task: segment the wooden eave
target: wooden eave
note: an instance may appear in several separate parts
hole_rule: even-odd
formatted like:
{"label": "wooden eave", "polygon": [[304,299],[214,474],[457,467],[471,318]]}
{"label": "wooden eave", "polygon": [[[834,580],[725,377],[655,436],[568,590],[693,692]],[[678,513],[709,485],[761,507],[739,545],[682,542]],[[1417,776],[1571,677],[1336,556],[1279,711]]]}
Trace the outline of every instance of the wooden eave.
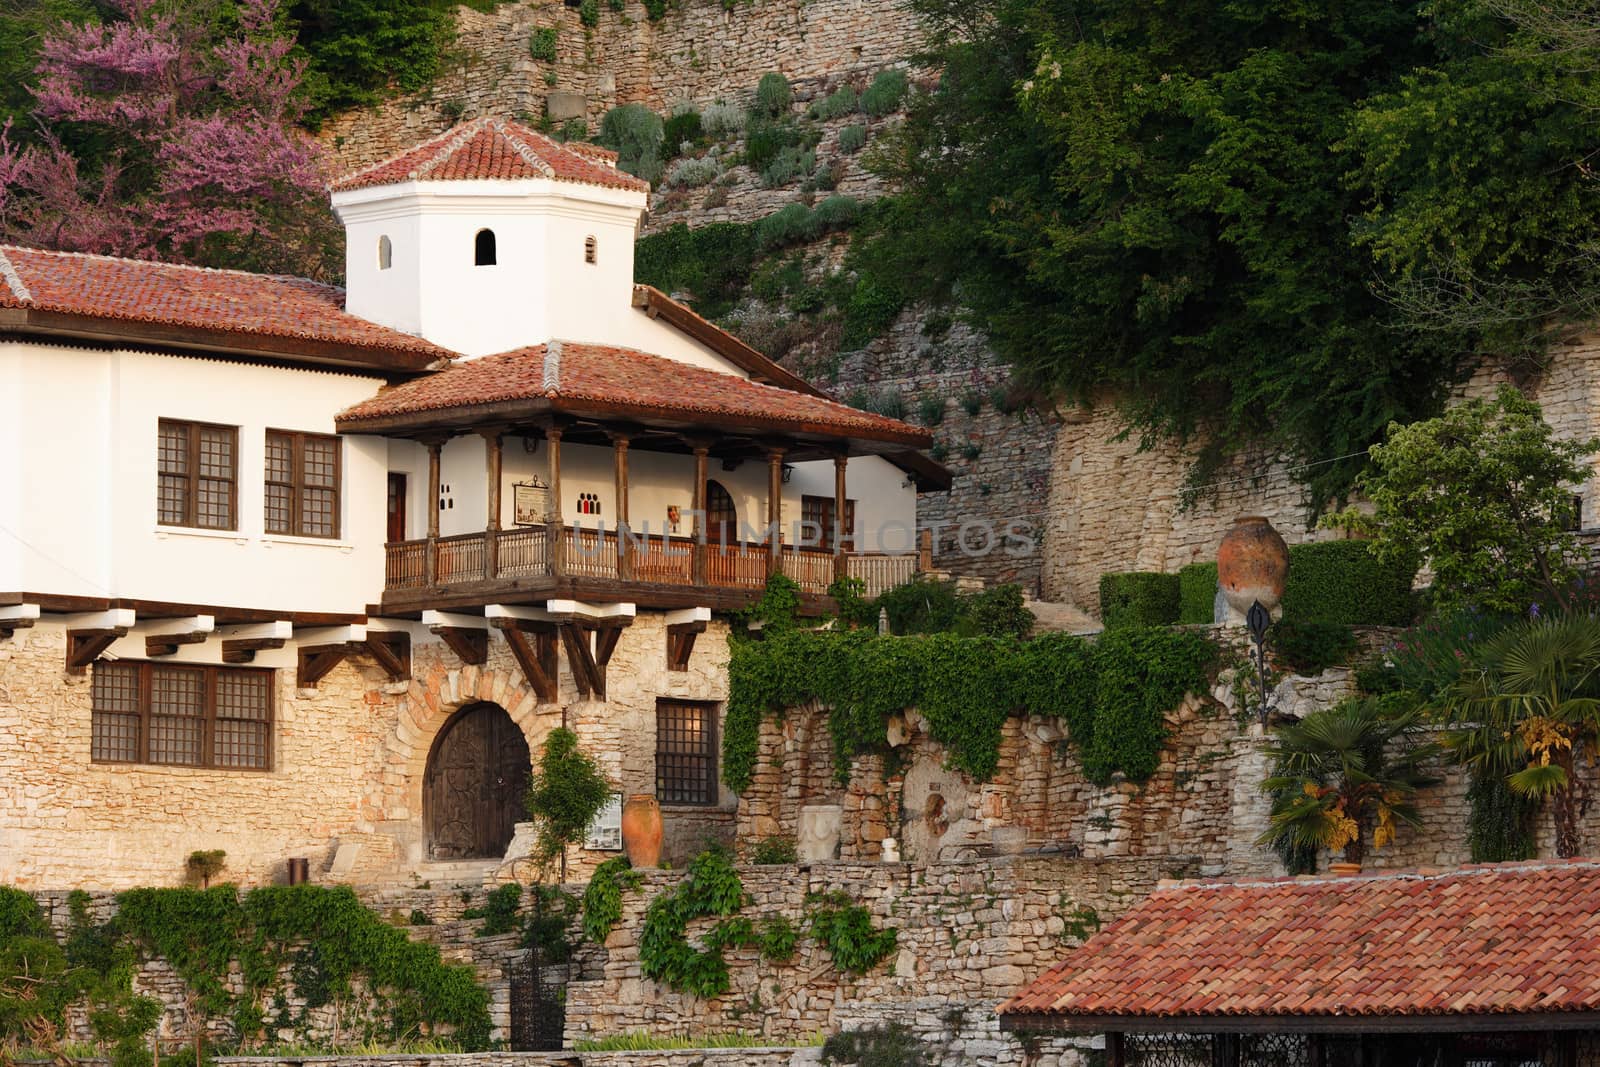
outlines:
{"label": "wooden eave", "polygon": [[826,395],[801,377],[788,370],[738,338],[652,286],[635,284],[632,301],[634,307],[643,309],[649,317],[662,319],[750,374],[752,380],[819,397]]}
{"label": "wooden eave", "polygon": [[367,613],[284,611],[214,605],[198,605],[133,598],[112,598],[28,592],[0,592],[0,608],[26,603],[39,605],[42,611],[49,613],[72,614],[100,612],[116,609],[133,609],[140,620],[183,618],[204,614],[213,616],[217,626],[279,621],[288,621],[300,626],[330,626],[366,623]]}
{"label": "wooden eave", "polygon": [[148,322],[29,308],[0,307],[0,335],[17,335],[55,341],[70,340],[113,345],[150,346],[229,358],[370,371],[380,374],[416,374],[440,365],[446,354],[337,341]]}
{"label": "wooden eave", "polygon": [[1083,1015],[1063,1013],[1000,1013],[999,1019],[1001,1031],[1075,1034],[1108,1033],[1210,1034],[1215,1033],[1377,1034],[1382,1033],[1488,1033],[1506,1031],[1600,1030],[1600,1011],[1552,1011],[1525,1013],[1473,1013],[1310,1015],[1282,1014],[1199,1016],[1161,1016]]}
{"label": "wooden eave", "polygon": [[847,431],[828,424],[744,415],[725,415],[689,411],[647,404],[591,401],[581,398],[537,397],[403,413],[357,420],[337,419],[336,426],[340,433],[357,434],[417,435],[440,430],[467,431],[479,426],[528,424],[556,414],[605,422],[631,422],[669,431],[689,433],[711,431],[726,434],[795,438],[838,447],[850,454],[899,454],[907,448],[925,447],[931,443],[931,434],[908,427],[906,431]]}

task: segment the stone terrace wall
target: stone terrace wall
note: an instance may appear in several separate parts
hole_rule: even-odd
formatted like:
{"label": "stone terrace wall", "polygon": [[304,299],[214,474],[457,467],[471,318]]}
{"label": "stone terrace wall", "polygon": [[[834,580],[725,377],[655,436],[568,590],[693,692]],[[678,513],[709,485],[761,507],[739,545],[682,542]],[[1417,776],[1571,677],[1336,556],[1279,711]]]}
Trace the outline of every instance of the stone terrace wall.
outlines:
{"label": "stone terrace wall", "polygon": [[[739,868],[751,904],[740,913],[757,922],[774,913],[801,920],[806,893],[842,890],[873,913],[875,926],[895,926],[899,937],[898,954],[866,976],[844,976],[833,968],[825,950],[803,937],[793,961],[779,965],[763,962],[753,949],[727,952],[732,984],[728,995],[704,1000],[673,992],[640,976],[637,946],[647,903],[682,877],[670,872],[646,872],[642,891],[624,895],[624,915],[606,942],[600,975],[571,983],[567,998],[567,1043],[592,1035],[646,1029],[658,1035],[736,1030],[788,1038],[837,1030],[847,1017],[869,1016],[891,1002],[936,997],[949,1011],[974,1016],[991,1014],[995,1002],[1055,962],[1063,950],[1068,918],[1076,908],[1089,907],[1104,917],[1119,914],[1171,874],[1193,873],[1193,864],[1184,858],[1072,859],[1057,855],[937,864],[828,863]],[[690,938],[705,932],[710,919],[691,925]]]}
{"label": "stone terrace wall", "polygon": [[650,1051],[579,1052],[501,1052],[465,1054],[391,1055],[319,1057],[219,1057],[213,1062],[230,1067],[796,1067],[820,1063],[819,1049],[775,1047],[727,1049],[689,1049]]}
{"label": "stone terrace wall", "polygon": [[[1230,671],[1225,671],[1210,694],[1188,697],[1166,717],[1170,736],[1154,775],[1143,784],[1115,779],[1103,786],[1088,782],[1059,722],[1044,718],[1010,719],[1004,726],[997,771],[990,781],[981,783],[946,767],[947,753],[927,736],[915,712],[891,724],[890,740],[897,743],[899,770],[886,776],[880,757],[859,758],[844,785],[834,778],[826,711],[812,704],[763,723],[755,778],[740,800],[738,839],[744,853],[769,834],[796,835],[801,807],[836,804],[840,809],[840,858],[853,861],[877,860],[886,837],[895,837],[908,861],[934,862],[1009,853],[1052,852],[1095,859],[1193,857],[1201,877],[1270,877],[1284,874],[1276,855],[1256,841],[1269,828],[1270,798],[1258,788],[1270,772],[1267,731],[1239,711]],[[1435,769],[1441,780],[1418,798],[1424,825],[1402,828],[1391,846],[1368,850],[1366,865],[1379,870],[1469,863],[1467,777],[1458,767],[1446,764]],[[1285,713],[1301,716],[1329,706],[1354,691],[1350,670],[1339,667],[1315,678],[1288,677],[1279,683],[1271,702]],[[1584,855],[1600,849],[1600,805],[1586,812],[1581,830]],[[1547,815],[1539,820],[1539,855],[1555,854]],[[1592,785],[1600,785],[1600,767],[1583,768]]]}
{"label": "stone terrace wall", "polygon": [[[1043,588],[1047,599],[1070,600],[1084,609],[1098,614],[1098,580],[1104,572],[1139,570],[1171,571],[1195,561],[1214,559],[1217,543],[1237,515],[1265,514],[1290,544],[1336,536],[1312,527],[1303,488],[1283,461],[1267,456],[1243,456],[1210,479],[1217,489],[1185,512],[1178,503],[1191,455],[1169,443],[1141,452],[1137,438],[1114,440],[1124,426],[1109,401],[1091,410],[1064,410],[1051,461],[1044,544]],[[1545,416],[1563,439],[1582,439],[1600,434],[1600,336],[1587,335],[1552,351],[1541,377],[1518,384],[1544,407]],[[1457,392],[1460,397],[1491,396],[1507,374],[1485,367]],[[1583,488],[1585,528],[1600,526],[1600,460],[1596,460],[1596,476]]]}
{"label": "stone terrace wall", "polygon": [[[592,31],[582,26],[577,9],[555,0],[503,3],[486,13],[457,8],[459,62],[424,93],[332,119],[322,131],[342,167],[354,167],[391,155],[450,126],[444,107],[460,107],[464,118],[488,115],[543,117],[550,93],[578,94],[578,110],[593,132],[608,109],[635,101],[662,112],[681,100],[746,102],[763,74],[779,70],[805,91],[832,78],[865,77],[919,49],[921,38],[916,18],[902,5],[874,0],[753,0],[725,10],[720,0],[682,0],[660,22],[650,22],[641,2],[630,0],[620,13],[601,3],[600,22]],[[557,29],[557,58],[552,64],[530,58],[529,43],[534,29]],[[573,117],[555,108],[552,117]]]}

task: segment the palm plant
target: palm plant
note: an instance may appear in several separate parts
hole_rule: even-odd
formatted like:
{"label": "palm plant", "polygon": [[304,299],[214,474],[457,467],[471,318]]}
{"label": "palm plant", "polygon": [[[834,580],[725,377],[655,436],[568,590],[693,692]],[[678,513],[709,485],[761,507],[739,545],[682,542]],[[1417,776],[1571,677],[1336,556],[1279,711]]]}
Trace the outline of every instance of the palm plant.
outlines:
{"label": "palm plant", "polygon": [[1549,619],[1529,619],[1513,626],[1476,652],[1473,665],[1439,700],[1446,722],[1454,728],[1446,741],[1458,760],[1480,773],[1503,777],[1515,793],[1550,801],[1557,854],[1563,858],[1578,855],[1577,803],[1573,770],[1576,757],[1583,746],[1594,746],[1600,733],[1600,619],[1589,616],[1566,616]]}
{"label": "palm plant", "polygon": [[1276,795],[1270,829],[1259,839],[1307,861],[1318,847],[1342,850],[1346,862],[1362,863],[1369,837],[1374,848],[1393,841],[1398,824],[1420,825],[1420,816],[1413,802],[1420,788],[1435,781],[1424,769],[1438,752],[1437,746],[1413,740],[1422,715],[1418,707],[1398,708],[1392,699],[1349,699],[1276,730],[1275,743],[1266,750],[1274,759],[1274,774],[1262,783],[1262,790]]}

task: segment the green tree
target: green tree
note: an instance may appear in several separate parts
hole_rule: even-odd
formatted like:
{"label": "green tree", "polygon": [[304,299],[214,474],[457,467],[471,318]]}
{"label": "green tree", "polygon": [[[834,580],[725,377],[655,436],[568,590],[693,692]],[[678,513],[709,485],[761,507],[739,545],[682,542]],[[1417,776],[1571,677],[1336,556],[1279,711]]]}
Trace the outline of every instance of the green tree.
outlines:
{"label": "green tree", "polygon": [[1274,772],[1261,786],[1276,796],[1270,827],[1260,843],[1299,849],[1342,849],[1346,862],[1362,863],[1367,844],[1381,847],[1393,841],[1398,824],[1420,825],[1420,815],[1413,801],[1419,789],[1435,780],[1425,773],[1426,764],[1437,754],[1436,746],[1412,740],[1421,719],[1420,707],[1398,708],[1376,698],[1347,700],[1279,729],[1267,752],[1274,760]]}
{"label": "green tree", "polygon": [[391,92],[414,92],[427,86],[438,74],[444,52],[455,36],[454,5],[440,0],[300,0],[287,8],[310,63],[305,84],[309,106],[306,120],[314,126],[337,110],[373,104]]}
{"label": "green tree", "polygon": [[1342,145],[1358,107],[1434,57],[1418,37],[1421,3],[1372,0],[1322,6],[1275,0],[1260,3],[1024,0],[912,0],[934,29],[933,58],[946,69],[938,89],[914,98],[907,123],[877,156],[877,167],[906,190],[876,242],[881,274],[929,281],[935,292],[956,293],[1028,387],[1087,400],[1107,390],[1123,401],[1135,432],[1206,442],[1195,474],[1246,442],[1264,442],[1319,464],[1306,472],[1318,500],[1343,488],[1360,467],[1359,453],[1393,419],[1409,420],[1435,410],[1458,362],[1456,339],[1414,331],[1372,290],[1373,256],[1354,241],[1348,222],[1368,201],[1348,180],[1357,163]]}
{"label": "green tree", "polygon": [[1327,521],[1351,525],[1372,535],[1371,549],[1382,558],[1424,563],[1432,569],[1435,606],[1447,610],[1471,605],[1488,612],[1523,614],[1536,602],[1567,608],[1586,551],[1571,531],[1574,489],[1590,474],[1585,459],[1600,450],[1600,441],[1572,442],[1556,440],[1538,405],[1504,386],[1493,401],[1479,399],[1460,404],[1438,417],[1404,426],[1392,425],[1386,442],[1371,449],[1372,466],[1357,483],[1375,509],[1369,516],[1353,508]]}
{"label": "green tree", "polygon": [[527,793],[526,806],[531,818],[537,823],[536,857],[545,868],[559,860],[564,866],[566,849],[583,841],[590,826],[611,795],[612,786],[601,773],[592,758],[581,750],[575,733],[563,727],[552,730],[545,741]]}
{"label": "green tree", "polygon": [[1592,751],[1600,734],[1600,620],[1587,615],[1521,621],[1472,655],[1478,670],[1467,671],[1441,701],[1445,721],[1454,729],[1446,741],[1456,758],[1477,772],[1503,777],[1516,794],[1550,800],[1557,855],[1567,857],[1578,855],[1577,804],[1574,765],[1585,748]]}

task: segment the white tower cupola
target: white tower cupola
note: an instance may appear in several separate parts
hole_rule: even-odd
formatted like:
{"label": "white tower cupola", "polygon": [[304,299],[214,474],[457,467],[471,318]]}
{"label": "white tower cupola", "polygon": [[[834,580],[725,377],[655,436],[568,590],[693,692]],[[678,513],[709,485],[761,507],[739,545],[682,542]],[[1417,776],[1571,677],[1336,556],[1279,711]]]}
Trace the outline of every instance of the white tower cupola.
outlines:
{"label": "white tower cupola", "polygon": [[469,358],[502,352],[555,339],[607,342],[607,322],[626,311],[632,297],[634,242],[648,199],[649,184],[617,169],[615,154],[586,144],[561,144],[513,121],[489,118],[469,122],[402,154],[345,176],[332,185],[332,207],[346,229],[346,310],[364,319],[415,334]]}

